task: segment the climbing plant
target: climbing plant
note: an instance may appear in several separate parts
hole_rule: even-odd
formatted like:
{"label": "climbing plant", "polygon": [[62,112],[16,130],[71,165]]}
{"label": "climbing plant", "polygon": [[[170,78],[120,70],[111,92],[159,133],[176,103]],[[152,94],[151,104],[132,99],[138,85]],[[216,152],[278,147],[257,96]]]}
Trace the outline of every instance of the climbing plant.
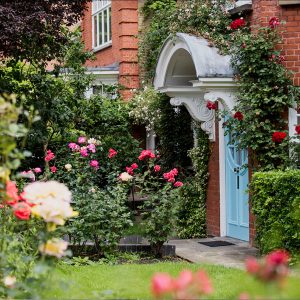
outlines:
{"label": "climbing plant", "polygon": [[281,53],[280,49],[277,45],[281,42],[281,37],[278,28],[280,24],[278,18],[271,18],[268,27],[259,28],[256,32],[244,31],[245,23],[234,21],[237,26],[233,26],[233,45],[230,52],[232,56],[232,65],[238,75],[236,78],[239,86],[236,105],[234,109],[236,113],[226,123],[227,132],[231,130],[234,141],[238,141],[240,146],[244,148],[251,148],[249,157],[254,168],[262,170],[282,169],[289,165],[289,145],[287,115],[287,108],[293,106],[294,101],[299,101],[299,89],[293,86],[291,73],[283,65],[284,57]]}
{"label": "climbing plant", "polygon": [[226,4],[228,0],[211,1],[203,0],[178,1],[175,5],[175,1],[161,1],[149,0],[145,2],[144,10],[145,18],[152,16],[149,26],[140,36],[139,57],[140,67],[142,71],[144,81],[149,82],[153,79],[155,68],[161,47],[166,38],[170,35],[174,36],[178,32],[188,33],[206,38],[211,44],[216,46],[224,52],[228,51],[230,44],[229,42],[231,37],[230,17],[226,9]]}

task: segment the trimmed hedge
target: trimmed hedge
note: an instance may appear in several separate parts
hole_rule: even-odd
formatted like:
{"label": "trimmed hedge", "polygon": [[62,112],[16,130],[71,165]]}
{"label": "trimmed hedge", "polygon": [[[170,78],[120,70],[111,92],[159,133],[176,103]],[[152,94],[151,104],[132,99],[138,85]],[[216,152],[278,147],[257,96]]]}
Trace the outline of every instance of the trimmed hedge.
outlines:
{"label": "trimmed hedge", "polygon": [[255,173],[250,186],[252,210],[256,218],[256,240],[261,252],[266,253],[277,248],[284,248],[294,255],[299,255],[300,251],[300,170],[289,170],[285,171],[281,171],[259,172]]}

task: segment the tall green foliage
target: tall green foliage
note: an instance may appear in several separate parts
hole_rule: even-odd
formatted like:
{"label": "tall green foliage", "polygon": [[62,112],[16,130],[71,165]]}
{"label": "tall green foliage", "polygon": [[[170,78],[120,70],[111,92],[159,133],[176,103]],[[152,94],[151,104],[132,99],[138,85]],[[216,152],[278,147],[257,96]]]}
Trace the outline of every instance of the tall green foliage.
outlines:
{"label": "tall green foliage", "polygon": [[261,252],[266,253],[274,249],[283,248],[298,256],[300,252],[300,213],[299,215],[300,207],[299,193],[300,191],[300,170],[290,170],[288,171],[281,171],[259,172],[254,174],[251,184],[251,202],[253,213],[255,214],[256,234],[256,240]]}
{"label": "tall green foliage", "polygon": [[179,237],[184,238],[191,238],[204,237],[206,234],[206,202],[208,178],[209,177],[208,170],[208,165],[210,153],[209,142],[207,134],[200,128],[196,128],[197,136],[197,146],[187,152],[192,161],[193,167],[195,174],[192,180],[188,181],[182,188],[180,192],[180,204],[178,216],[177,231]]}

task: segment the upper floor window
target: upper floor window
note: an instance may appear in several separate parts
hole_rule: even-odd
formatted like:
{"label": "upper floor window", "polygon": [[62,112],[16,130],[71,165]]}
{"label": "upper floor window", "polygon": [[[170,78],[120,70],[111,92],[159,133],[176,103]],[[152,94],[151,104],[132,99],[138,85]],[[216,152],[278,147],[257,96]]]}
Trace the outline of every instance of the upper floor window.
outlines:
{"label": "upper floor window", "polygon": [[111,27],[111,0],[92,0],[92,37],[93,49],[97,51],[107,46],[111,45],[112,40]]}

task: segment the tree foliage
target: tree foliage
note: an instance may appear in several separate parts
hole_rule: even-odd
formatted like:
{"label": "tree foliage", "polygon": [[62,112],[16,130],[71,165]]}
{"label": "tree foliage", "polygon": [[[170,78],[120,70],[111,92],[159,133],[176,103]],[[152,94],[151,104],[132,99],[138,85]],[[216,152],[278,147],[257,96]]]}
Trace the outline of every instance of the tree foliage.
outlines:
{"label": "tree foliage", "polygon": [[24,1],[20,0],[0,0],[0,29],[1,35],[0,56],[11,57],[18,59],[22,59],[38,61],[48,61],[54,59],[61,51],[61,45],[67,41],[66,37],[62,30],[62,25],[71,26],[77,23],[80,19],[89,0],[28,0]]}

